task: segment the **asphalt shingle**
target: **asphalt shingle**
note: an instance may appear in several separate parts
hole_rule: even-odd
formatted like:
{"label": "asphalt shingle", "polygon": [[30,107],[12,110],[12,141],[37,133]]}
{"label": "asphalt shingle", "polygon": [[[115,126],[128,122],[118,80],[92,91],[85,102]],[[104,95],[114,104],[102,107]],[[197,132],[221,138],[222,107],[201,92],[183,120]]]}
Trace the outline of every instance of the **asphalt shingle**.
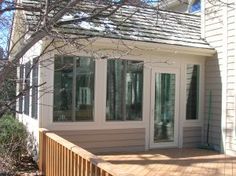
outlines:
{"label": "asphalt shingle", "polygon": [[[174,12],[145,7],[139,7],[124,5],[111,15],[107,16],[105,15],[114,10],[115,6],[111,7],[95,16],[94,18],[89,18],[105,7],[104,5],[91,3],[85,2],[81,2],[67,13],[57,24],[53,30],[58,31],[68,34],[79,35],[84,35],[93,37],[97,37],[121,39],[127,40],[147,42],[168,44],[182,46],[211,49],[209,45],[205,40],[201,38],[201,18],[197,15]],[[36,21],[40,19],[40,14],[28,12],[27,11],[26,16],[28,22],[31,26],[36,24]],[[23,1],[26,3],[31,3],[36,1]]]}

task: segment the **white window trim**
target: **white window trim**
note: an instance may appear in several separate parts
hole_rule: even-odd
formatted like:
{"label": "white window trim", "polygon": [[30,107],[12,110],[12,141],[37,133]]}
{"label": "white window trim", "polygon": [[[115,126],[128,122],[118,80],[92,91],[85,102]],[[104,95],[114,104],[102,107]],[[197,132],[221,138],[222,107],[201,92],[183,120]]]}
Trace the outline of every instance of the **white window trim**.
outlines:
{"label": "white window trim", "polygon": [[[143,113],[142,121],[135,121],[131,122],[127,121],[123,122],[105,122],[106,95],[106,75],[107,73],[105,63],[108,62],[104,59],[96,59],[95,68],[95,88],[96,90],[94,95],[95,97],[94,110],[95,114],[94,118],[95,122],[73,122],[53,123],[53,112],[52,108],[53,100],[53,94],[49,93],[45,96],[42,97],[40,101],[42,104],[39,111],[40,113],[40,119],[42,118],[40,123],[42,127],[51,129],[52,130],[82,130],[105,129],[115,129],[138,128],[146,128],[146,148],[148,148],[150,110],[148,105],[149,101],[150,93],[149,86],[144,86],[143,91],[143,103]],[[184,83],[184,73],[186,64],[197,64],[201,65],[202,69],[201,76],[201,97],[204,99],[204,68],[205,60],[203,57],[197,56],[195,57],[191,55],[189,59],[184,53],[184,57],[181,55],[176,54],[173,64],[176,58],[177,65],[172,65],[181,68],[181,83]],[[151,54],[136,56],[125,56],[124,59],[129,60],[139,60],[144,61],[144,85],[149,85],[150,71],[150,65],[154,66],[152,63],[155,58],[155,62],[158,62],[156,52]],[[53,74],[54,70],[54,65],[50,61],[44,61],[43,66],[40,66],[40,82],[47,82],[47,86],[42,86],[48,88],[53,87],[54,78]],[[203,126],[203,124],[195,122],[191,124],[188,122],[184,125],[184,112],[182,108],[180,110],[180,131],[182,131],[182,128],[186,126]],[[47,58],[53,58],[56,53],[47,53],[43,58],[47,60]],[[76,54],[79,56],[92,56],[87,53],[81,52]],[[181,88],[180,94],[185,96],[184,89],[185,88]],[[160,57],[161,59],[166,58],[166,55]],[[204,109],[204,100],[202,101],[202,106]],[[182,95],[180,103],[184,100]],[[158,66],[163,66],[163,64],[158,64]],[[178,59],[183,59],[183,61]]]}
{"label": "white window trim", "polygon": [[[187,62],[189,63],[185,63],[184,66],[183,72],[184,72],[183,76],[184,82],[183,88],[184,88],[183,98],[182,99],[184,103],[183,109],[184,115],[183,113],[184,117],[183,122],[185,124],[182,126],[187,127],[202,126],[203,122],[204,114],[204,79],[204,73],[205,67],[204,69],[204,64],[196,62]],[[195,65],[199,65],[200,67],[199,84],[199,97],[198,114],[198,118],[194,120],[187,120],[186,117],[186,97],[187,99],[186,92],[186,79],[187,79],[186,75],[187,65],[189,65],[190,64]]]}
{"label": "white window trim", "polygon": [[132,125],[138,125],[143,124],[144,120],[144,107],[145,109],[144,104],[145,104],[144,101],[144,97],[145,93],[144,88],[145,90],[144,81],[144,76],[145,78],[144,74],[145,72],[144,70],[145,64],[144,60],[134,59],[136,58],[130,59],[129,59],[125,58],[127,59],[123,59],[121,60],[134,61],[142,61],[143,63],[143,88],[142,92],[143,90],[142,99],[142,115],[141,120],[127,120],[121,121],[111,120],[107,121],[106,118],[106,105],[107,93],[107,61],[106,59],[106,64],[104,64],[106,67],[104,68],[105,72],[105,76],[104,78],[105,84],[104,82],[105,87],[106,88],[102,91],[105,92],[105,96],[103,93],[103,97],[105,97],[105,103],[103,107],[104,107],[104,111],[103,116],[104,117],[102,123],[104,124],[115,125],[117,124],[122,125],[122,126],[127,124]]}
{"label": "white window trim", "polygon": [[[50,112],[51,116],[50,120],[47,122],[47,128],[54,130],[62,129],[65,130],[78,130],[78,129],[82,130],[103,129],[118,129],[139,128],[145,128],[144,111],[144,104],[143,102],[142,120],[138,121],[106,121],[106,95],[107,73],[107,60],[97,59],[95,61],[95,69],[94,102],[94,116],[93,121],[85,121],[63,122],[59,122],[53,121],[53,107],[50,108]],[[51,66],[51,71],[53,74],[51,74],[51,77],[53,88],[54,86],[54,62]],[[124,60],[138,60],[143,61],[145,60],[135,59],[134,58],[128,59],[130,58]],[[85,55],[79,55],[76,57],[88,57]],[[51,94],[51,99],[53,105],[53,94]],[[143,97],[144,95],[144,89],[143,87]]]}
{"label": "white window trim", "polygon": [[[76,114],[75,107],[75,98],[72,99],[72,121],[54,121],[53,117],[54,109],[52,106],[52,119],[51,119],[53,124],[68,123],[68,124],[73,123],[73,124],[76,123],[94,123],[95,121],[95,107],[96,101],[95,103],[95,98],[96,80],[96,59],[94,62],[94,102],[93,106],[94,106],[93,114],[93,118],[92,120],[84,121],[75,121],[75,112]],[[61,57],[59,58],[68,57],[72,57],[73,59],[73,83],[76,81],[76,73],[74,69],[76,69],[76,62],[75,58],[79,58],[86,57],[88,56],[76,56],[62,55],[58,55],[60,56],[55,55],[54,59],[56,59],[56,57]],[[75,94],[76,84],[73,84],[72,85],[72,97],[73,97],[77,96],[73,94]],[[54,88],[54,84],[55,68],[54,61],[53,63],[53,90]],[[52,99],[53,105],[54,103],[54,94],[53,92]],[[90,59],[92,59],[91,56]]]}

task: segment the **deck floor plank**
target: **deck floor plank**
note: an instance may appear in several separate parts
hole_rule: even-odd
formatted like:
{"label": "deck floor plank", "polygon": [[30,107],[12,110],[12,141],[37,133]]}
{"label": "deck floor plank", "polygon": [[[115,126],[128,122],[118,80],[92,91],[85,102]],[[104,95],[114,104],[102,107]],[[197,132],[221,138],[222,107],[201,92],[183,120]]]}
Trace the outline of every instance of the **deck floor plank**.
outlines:
{"label": "deck floor plank", "polygon": [[109,154],[99,155],[102,159],[113,164],[119,170],[121,170],[126,173],[129,173],[135,176],[191,176],[200,176],[204,175],[211,176],[236,176],[236,157],[232,157],[213,151],[199,149],[195,149],[165,149],[151,150],[146,152],[126,153]]}

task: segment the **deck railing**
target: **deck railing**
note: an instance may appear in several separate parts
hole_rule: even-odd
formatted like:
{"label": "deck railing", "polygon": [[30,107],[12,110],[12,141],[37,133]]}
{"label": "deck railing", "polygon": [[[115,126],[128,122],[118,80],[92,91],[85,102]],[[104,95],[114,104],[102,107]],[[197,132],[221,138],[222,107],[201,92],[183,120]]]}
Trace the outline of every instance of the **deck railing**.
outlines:
{"label": "deck railing", "polygon": [[45,129],[39,129],[39,168],[42,173],[47,176],[122,176],[130,176],[130,174],[126,174],[119,171],[115,169],[114,165],[105,161],[101,159],[89,152],[57,135],[56,134]]}

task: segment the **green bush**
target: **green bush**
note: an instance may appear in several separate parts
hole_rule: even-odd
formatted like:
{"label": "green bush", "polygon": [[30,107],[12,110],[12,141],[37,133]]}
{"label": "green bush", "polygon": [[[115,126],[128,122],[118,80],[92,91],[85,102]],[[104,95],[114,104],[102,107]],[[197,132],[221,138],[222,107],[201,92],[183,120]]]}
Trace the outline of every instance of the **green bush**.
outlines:
{"label": "green bush", "polygon": [[28,134],[26,129],[24,125],[14,118],[13,116],[9,115],[4,115],[0,120],[0,156],[2,156],[7,155],[7,156],[18,160],[22,154],[24,154],[27,150],[27,138]]}

